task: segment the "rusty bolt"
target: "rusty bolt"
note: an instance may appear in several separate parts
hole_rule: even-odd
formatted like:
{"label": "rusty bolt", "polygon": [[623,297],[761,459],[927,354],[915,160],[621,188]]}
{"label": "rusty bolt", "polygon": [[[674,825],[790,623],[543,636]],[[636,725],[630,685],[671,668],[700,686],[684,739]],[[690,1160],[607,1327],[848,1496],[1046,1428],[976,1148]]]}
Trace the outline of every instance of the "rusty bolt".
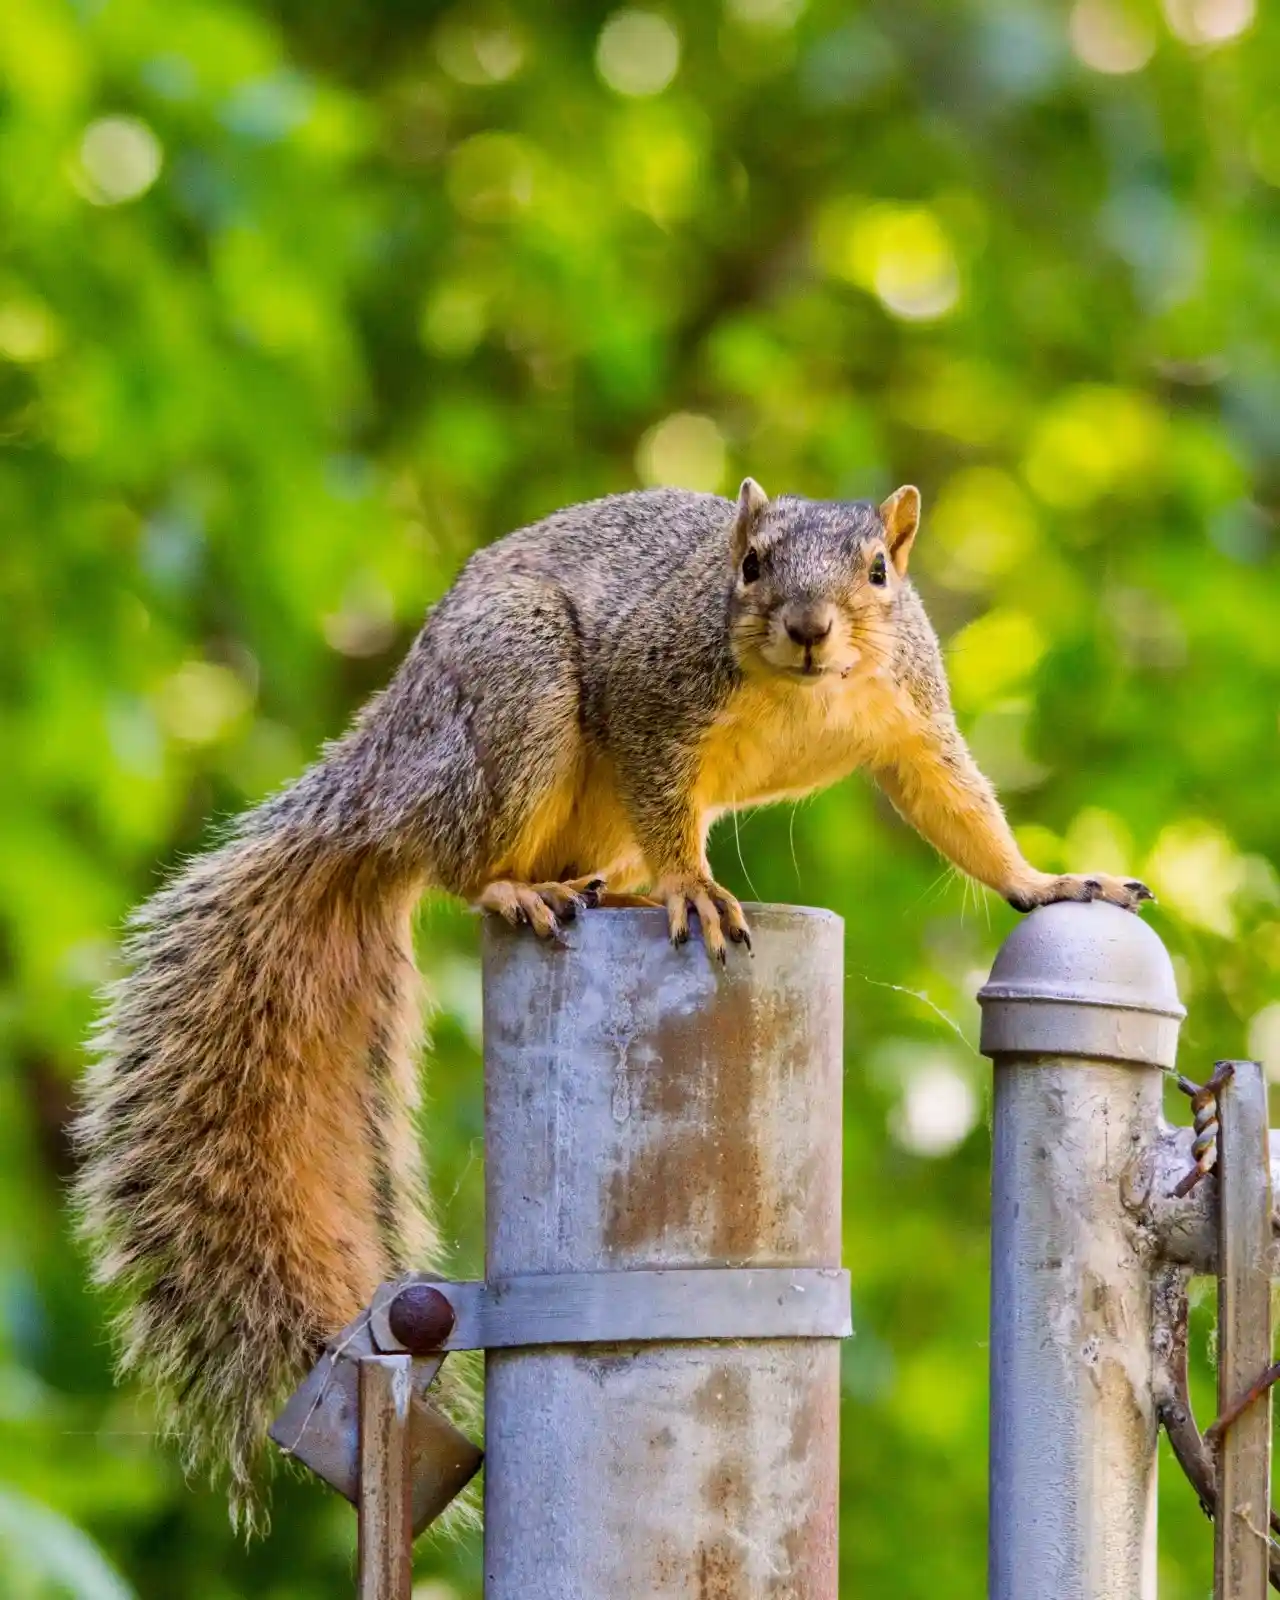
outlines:
{"label": "rusty bolt", "polygon": [[437,1289],[427,1284],[413,1284],[401,1291],[392,1301],[388,1310],[388,1324],[393,1335],[411,1355],[424,1355],[437,1351],[453,1330],[456,1320],[455,1311],[447,1297]]}

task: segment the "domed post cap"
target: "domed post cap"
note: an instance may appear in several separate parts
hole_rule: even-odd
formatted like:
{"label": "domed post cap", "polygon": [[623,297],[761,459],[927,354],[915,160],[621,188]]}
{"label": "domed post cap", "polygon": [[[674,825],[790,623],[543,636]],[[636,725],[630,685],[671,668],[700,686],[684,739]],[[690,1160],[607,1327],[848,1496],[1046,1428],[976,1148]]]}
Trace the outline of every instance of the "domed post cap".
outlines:
{"label": "domed post cap", "polygon": [[989,980],[977,996],[982,1009],[981,1049],[988,1057],[1023,1056],[1080,1057],[1167,1068],[1174,1064],[1180,1022],[1185,1017],[1168,953],[1157,934],[1137,915],[1104,902],[1060,902],[1038,909],[1026,917],[1000,947]]}

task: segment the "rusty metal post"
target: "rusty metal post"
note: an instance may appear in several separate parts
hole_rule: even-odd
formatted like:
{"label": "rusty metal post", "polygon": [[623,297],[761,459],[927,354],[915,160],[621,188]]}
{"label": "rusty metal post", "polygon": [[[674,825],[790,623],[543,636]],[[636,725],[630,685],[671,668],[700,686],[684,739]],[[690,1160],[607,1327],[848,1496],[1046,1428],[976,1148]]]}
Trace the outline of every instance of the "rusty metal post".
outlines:
{"label": "rusty metal post", "polygon": [[1138,917],[1106,904],[1057,904],[1032,913],[1005,942],[983,992],[982,1048],[995,1064],[993,1142],[989,1593],[996,1600],[1153,1600],[1155,1590],[1156,1417],[1153,1396],[1153,1230],[1143,1230],[1127,1203],[1126,1183],[1158,1135],[1162,1071],[1172,1064],[1182,1010],[1167,954],[1157,936]]}
{"label": "rusty metal post", "polygon": [[[1271,1298],[1272,1206],[1268,1136],[1268,1104],[1265,1080],[1258,1062],[1241,1060],[1218,1093],[1218,1398],[1220,1415],[1228,1413],[1271,1363]],[[1215,1600],[1262,1600],[1268,1591],[1270,1487],[1271,1395],[1268,1389],[1223,1430],[1218,1447],[1218,1514],[1215,1520]]]}
{"label": "rusty metal post", "polygon": [[359,1405],[358,1600],[410,1600],[412,1584],[411,1545],[412,1464],[410,1450],[410,1413],[412,1394],[412,1359],[409,1355],[365,1356],[358,1365]]}
{"label": "rusty metal post", "polygon": [[[491,918],[485,930],[487,1278],[708,1267],[838,1267],[841,1253],[842,925],[834,915],[800,908],[753,907],[754,960],[736,948],[720,971],[696,944],[672,950],[661,911],[597,910],[578,920],[561,948],[516,935]],[[492,1349],[486,1359],[486,1600],[836,1600],[839,1348],[835,1338],[758,1339]]]}

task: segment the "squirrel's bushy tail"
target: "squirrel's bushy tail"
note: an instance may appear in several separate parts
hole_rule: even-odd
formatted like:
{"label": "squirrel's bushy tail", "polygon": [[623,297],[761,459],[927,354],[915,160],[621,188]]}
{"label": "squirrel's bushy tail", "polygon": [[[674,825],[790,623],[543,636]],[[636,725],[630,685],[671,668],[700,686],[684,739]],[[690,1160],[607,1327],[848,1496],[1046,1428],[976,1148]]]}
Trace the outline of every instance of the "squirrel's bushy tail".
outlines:
{"label": "squirrel's bushy tail", "polygon": [[77,1128],[83,1159],[77,1198],[82,1230],[92,1244],[97,1280],[120,1294],[121,1367],[156,1389],[165,1426],[181,1440],[186,1466],[228,1481],[234,1522],[249,1531],[262,1519],[255,1474],[269,1421],[333,1332],[355,1316],[379,1282],[407,1268],[431,1267],[437,1242],[423,1199],[414,1115],[421,1008],[409,926],[417,887],[374,861],[252,822],[235,839],[194,862],[136,914],[126,949],[128,972],[110,994]]}

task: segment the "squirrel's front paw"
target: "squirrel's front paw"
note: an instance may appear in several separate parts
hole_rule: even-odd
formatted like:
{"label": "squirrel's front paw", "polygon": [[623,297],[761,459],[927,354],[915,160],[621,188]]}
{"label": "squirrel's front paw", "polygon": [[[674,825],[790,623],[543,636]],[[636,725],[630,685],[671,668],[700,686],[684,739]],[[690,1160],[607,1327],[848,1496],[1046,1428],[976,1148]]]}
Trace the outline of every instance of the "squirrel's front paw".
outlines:
{"label": "squirrel's front paw", "polygon": [[1033,882],[1009,892],[1006,897],[1015,910],[1026,912],[1040,906],[1061,901],[1085,901],[1102,900],[1135,912],[1142,902],[1155,900],[1152,891],[1137,879],[1122,879],[1102,873],[1084,875],[1066,875],[1038,874]]}
{"label": "squirrel's front paw", "polygon": [[571,883],[548,882],[529,884],[507,880],[497,880],[486,887],[475,901],[479,908],[497,913],[513,926],[530,925],[541,938],[557,937],[562,923],[573,921],[580,911],[598,905],[604,886],[604,878],[596,877]]}
{"label": "squirrel's front paw", "polygon": [[683,945],[689,938],[688,911],[694,910],[698,916],[705,946],[710,954],[723,964],[727,958],[726,937],[751,949],[750,929],[738,900],[709,877],[701,874],[668,874],[661,878],[655,888],[656,897],[667,907],[671,940],[674,945]]}

